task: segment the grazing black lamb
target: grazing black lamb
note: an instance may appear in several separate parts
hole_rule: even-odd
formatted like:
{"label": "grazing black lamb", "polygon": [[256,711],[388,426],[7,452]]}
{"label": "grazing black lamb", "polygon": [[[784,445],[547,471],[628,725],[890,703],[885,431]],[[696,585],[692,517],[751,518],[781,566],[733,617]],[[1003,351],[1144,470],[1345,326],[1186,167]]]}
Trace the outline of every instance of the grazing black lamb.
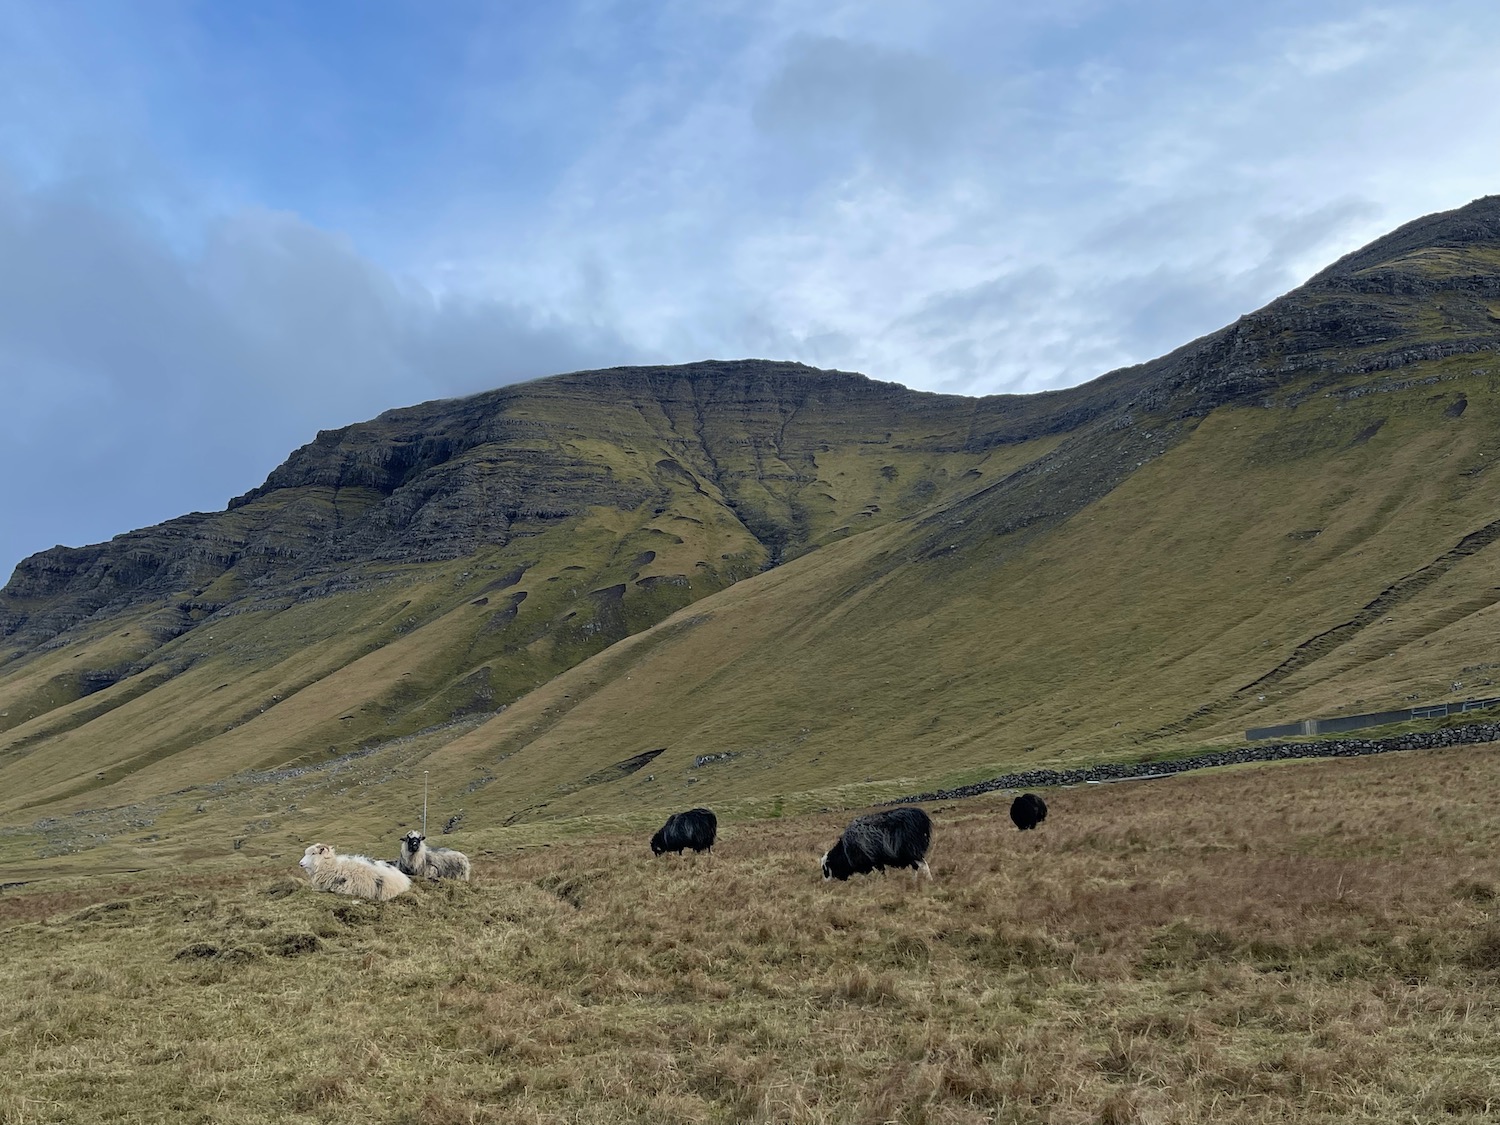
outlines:
{"label": "grazing black lamb", "polygon": [[1014,800],[1010,808],[1010,818],[1019,830],[1028,830],[1034,828],[1046,819],[1048,811],[1045,801],[1035,794],[1027,793],[1019,796]]}
{"label": "grazing black lamb", "polygon": [[707,808],[695,808],[687,811],[672,814],[651,839],[650,846],[654,855],[659,856],[666,852],[674,852],[680,855],[684,850],[690,848],[697,853],[707,850],[711,850],[716,839],[717,825],[716,815]]}
{"label": "grazing black lamb", "polygon": [[915,873],[932,877],[925,859],[931,840],[931,819],[923,809],[913,806],[905,806],[856,818],[848,825],[835,845],[821,860],[824,879],[847,880],[851,874],[867,874],[875,870],[883,871],[888,867],[912,869]]}

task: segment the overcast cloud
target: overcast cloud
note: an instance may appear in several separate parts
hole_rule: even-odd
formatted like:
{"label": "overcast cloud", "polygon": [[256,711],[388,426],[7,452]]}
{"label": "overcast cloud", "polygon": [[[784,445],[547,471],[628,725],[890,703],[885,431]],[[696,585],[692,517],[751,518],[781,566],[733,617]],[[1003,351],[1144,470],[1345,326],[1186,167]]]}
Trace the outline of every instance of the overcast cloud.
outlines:
{"label": "overcast cloud", "polygon": [[747,356],[804,360],[929,389],[975,393],[1059,388],[1162,353],[1267,302],[1340,255],[1402,222],[1500,189],[1500,9],[1487,0],[1202,4],[1187,0],[833,4],[578,0],[545,4],[350,2],[199,5],[180,0],[59,4],[0,0],[0,572],[53,543],[82,544],[226,500],[252,487],[313,433],[405,404],[589,366]]}

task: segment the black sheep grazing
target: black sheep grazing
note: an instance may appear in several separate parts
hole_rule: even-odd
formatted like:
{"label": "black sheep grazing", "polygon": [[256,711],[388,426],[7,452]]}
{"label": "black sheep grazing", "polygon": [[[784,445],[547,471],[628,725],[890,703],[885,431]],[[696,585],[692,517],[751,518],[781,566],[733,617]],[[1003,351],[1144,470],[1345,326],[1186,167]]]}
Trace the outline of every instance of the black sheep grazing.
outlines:
{"label": "black sheep grazing", "polygon": [[1010,817],[1018,829],[1023,830],[1033,829],[1046,819],[1048,810],[1045,802],[1037,795],[1028,793],[1017,797],[1013,802],[1010,809]]}
{"label": "black sheep grazing", "polygon": [[911,805],[856,818],[848,825],[835,845],[821,860],[824,879],[847,880],[851,874],[867,874],[875,870],[884,871],[887,867],[908,868],[931,879],[931,873],[925,860],[931,839],[931,819],[924,810]]}
{"label": "black sheep grazing", "polygon": [[690,847],[696,853],[711,849],[716,839],[717,825],[716,815],[707,808],[696,808],[687,811],[672,814],[651,839],[650,847],[656,857],[670,851],[679,854]]}

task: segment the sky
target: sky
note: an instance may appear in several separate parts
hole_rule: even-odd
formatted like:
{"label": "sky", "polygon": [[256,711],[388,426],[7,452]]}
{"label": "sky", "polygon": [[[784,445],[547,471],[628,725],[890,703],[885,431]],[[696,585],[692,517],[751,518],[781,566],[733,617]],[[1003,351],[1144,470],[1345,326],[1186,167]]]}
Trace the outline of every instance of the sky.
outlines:
{"label": "sky", "polygon": [[796,360],[949,393],[1026,392],[1068,386],[1163,353],[1264,304],[1336,258],[1404,222],[1500,190],[1500,7],[1491,0],[1243,0],[1229,5],[1190,0],[820,0],[256,0],[0,0],[0,578],[34,551],[96,542],[191,511],[219,510],[317,434],[400,406],[586,367],[750,357]]}

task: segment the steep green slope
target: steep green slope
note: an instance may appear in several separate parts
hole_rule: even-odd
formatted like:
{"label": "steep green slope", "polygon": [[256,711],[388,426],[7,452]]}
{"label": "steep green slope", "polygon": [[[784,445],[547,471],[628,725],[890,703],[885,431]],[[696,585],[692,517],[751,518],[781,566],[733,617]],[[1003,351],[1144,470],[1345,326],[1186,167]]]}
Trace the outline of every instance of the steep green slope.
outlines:
{"label": "steep green slope", "polygon": [[706,801],[745,814],[869,799],[1028,765],[1171,753],[1265,722],[1493,691],[1495,602],[1500,586],[1500,400],[1500,199],[1407,225],[1217,334],[1067,392],[981,399],[927,395],[841,373],[754,361],[581,373],[389,414],[318,438],[227,510],[28,560],[0,597],[0,819],[0,855],[55,857],[98,846],[123,866],[156,849],[208,840],[255,855],[292,845],[310,822],[369,839],[407,823],[424,771],[443,817],[495,826],[581,816],[626,816]]}
{"label": "steep green slope", "polygon": [[0,683],[0,811],[129,801],[253,768],[320,761],[502,708],[558,673],[695,600],[828,541],[859,533],[971,489],[990,446],[1043,449],[1049,439],[1020,440],[1038,412],[1034,402],[927,395],[853,376],[783,364],[745,363],[585,373],[387,414],[373,422],[320,436],[224,513],[192,516],[78,551],[60,548],[26,560],[0,599],[10,649]]}
{"label": "steep green slope", "polygon": [[[1500,482],[1484,468],[1500,451],[1500,381],[1474,374],[1379,395],[1322,395],[1294,406],[1220,408],[1173,448],[1046,537],[1013,532],[930,553],[930,524],[895,525],[735,586],[579,667],[432,757],[432,767],[456,785],[492,774],[495,803],[509,815],[556,815],[686,801],[730,801],[835,788],[846,783],[967,779],[1016,767],[1166,752],[1239,733],[1261,722],[1452,697],[1455,680],[1474,694],[1494,694],[1494,631],[1500,598]],[[577,783],[629,754],[666,746],[647,773],[579,790]]]}

